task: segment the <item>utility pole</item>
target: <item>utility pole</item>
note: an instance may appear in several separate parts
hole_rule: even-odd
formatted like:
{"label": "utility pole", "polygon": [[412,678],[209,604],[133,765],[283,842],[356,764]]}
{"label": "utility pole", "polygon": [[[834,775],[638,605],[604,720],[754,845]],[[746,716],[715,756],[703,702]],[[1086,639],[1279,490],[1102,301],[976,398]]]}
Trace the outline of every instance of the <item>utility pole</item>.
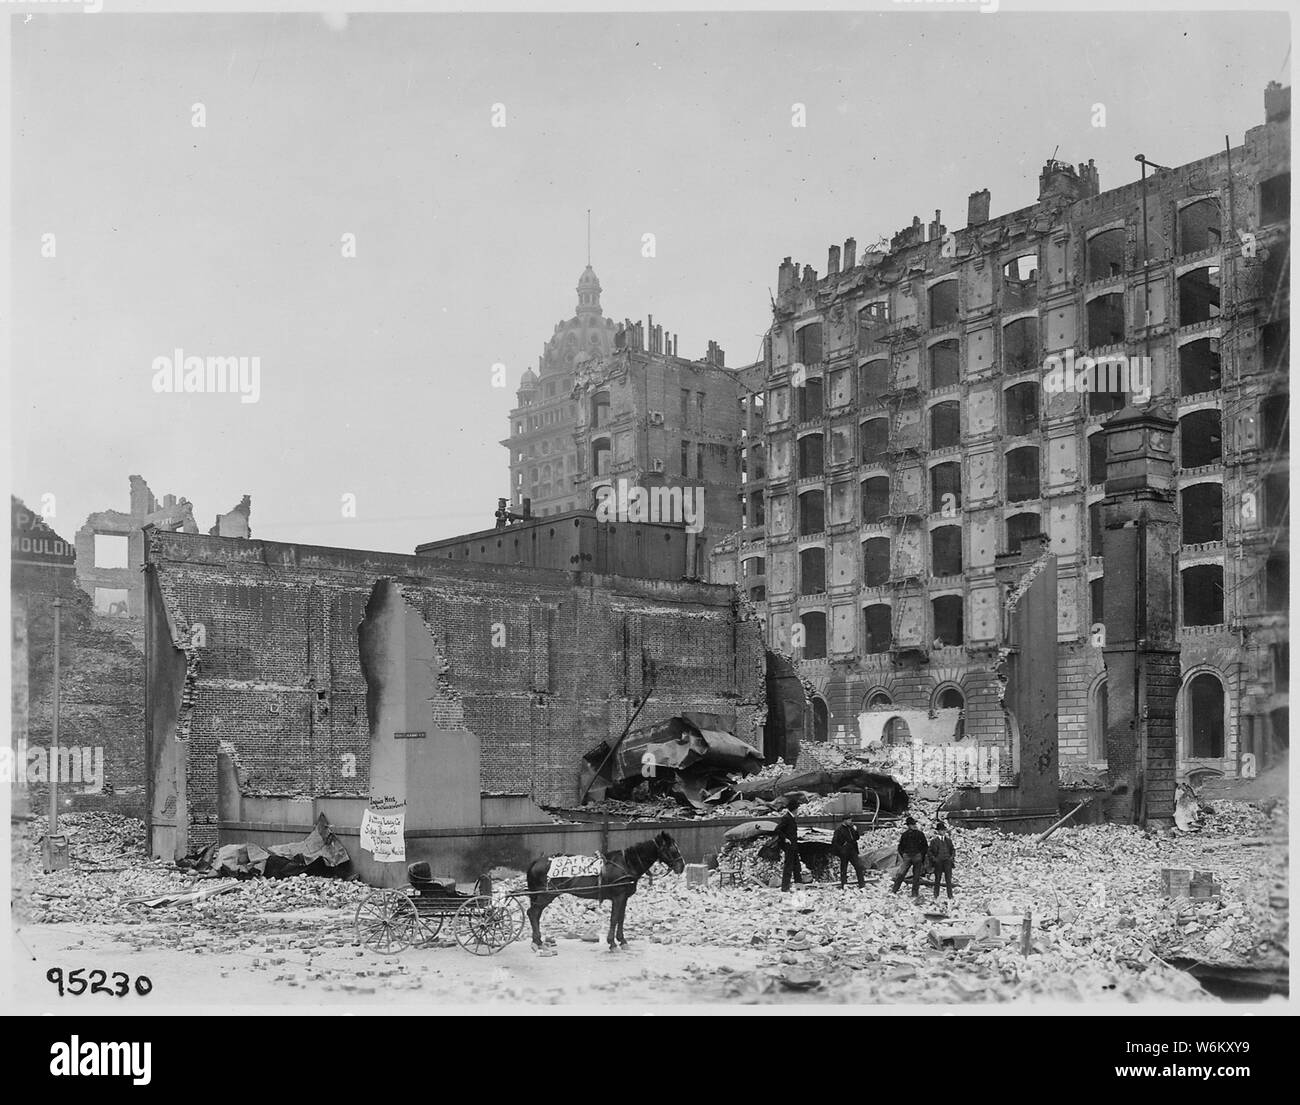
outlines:
{"label": "utility pole", "polygon": [[63,603],[61,599],[55,598],[52,603],[54,616],[52,723],[52,733],[50,749],[48,783],[49,787],[49,800],[45,854],[45,870],[50,871],[66,866],[66,852],[56,847],[55,842],[58,832],[58,788],[60,697],[61,610]]}

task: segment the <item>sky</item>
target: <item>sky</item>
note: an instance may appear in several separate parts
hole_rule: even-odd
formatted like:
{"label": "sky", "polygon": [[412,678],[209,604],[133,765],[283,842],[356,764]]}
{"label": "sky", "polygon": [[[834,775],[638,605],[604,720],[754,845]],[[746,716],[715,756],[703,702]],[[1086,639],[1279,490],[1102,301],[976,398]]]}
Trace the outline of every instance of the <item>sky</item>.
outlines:
{"label": "sky", "polygon": [[[1025,14],[909,9],[881,14],[563,15],[37,15],[11,21],[12,250],[12,490],[33,507],[53,495],[53,528],[70,539],[91,511],[127,508],[129,474],[191,501],[201,530],[250,493],[254,538],[411,553],[417,543],[491,527],[497,497],[509,495],[508,418],[518,381],[558,322],[574,313],[591,209],[591,256],[610,318],[655,316],[693,358],[717,339],[732,367],[756,360],[783,256],[825,271],[827,247],[854,236],[861,250],[941,208],[949,229],[965,226],[967,194],[989,187],[993,216],[1033,204],[1044,160],[1096,161],[1103,190],[1138,179],[1137,152],[1170,167],[1215,153],[1263,121],[1264,84],[1289,78],[1289,24],[1284,14]],[[258,357],[260,393],[252,404],[234,395],[157,392],[154,358],[183,355]],[[804,104],[805,127],[792,127],[794,104]],[[505,387],[493,386],[495,364],[505,365]]]}

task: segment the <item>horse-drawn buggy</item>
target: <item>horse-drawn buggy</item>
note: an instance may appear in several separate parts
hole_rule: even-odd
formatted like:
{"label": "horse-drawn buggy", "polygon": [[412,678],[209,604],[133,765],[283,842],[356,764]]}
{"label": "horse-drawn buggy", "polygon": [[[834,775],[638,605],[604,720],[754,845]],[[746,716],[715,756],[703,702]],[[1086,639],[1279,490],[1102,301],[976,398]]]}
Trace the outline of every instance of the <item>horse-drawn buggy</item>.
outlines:
{"label": "horse-drawn buggy", "polygon": [[491,877],[481,874],[470,894],[459,891],[453,882],[440,882],[431,875],[429,864],[423,861],[407,865],[408,887],[399,889],[374,889],[358,906],[354,920],[356,943],[385,955],[413,946],[426,946],[438,936],[445,922],[450,921],[457,944],[476,955],[496,954],[524,933],[525,910],[518,896],[493,891]]}
{"label": "horse-drawn buggy", "polygon": [[[546,906],[563,894],[612,903],[607,940],[610,949],[627,943],[623,930],[628,898],[635,893],[639,880],[658,862],[680,875],[685,865],[675,841],[663,831],[651,839],[599,857],[543,857],[528,866],[525,890],[506,892],[494,890],[490,876],[481,874],[470,893],[460,892],[455,885],[433,879],[427,861],[407,865],[408,888],[373,890],[358,906],[354,920],[355,942],[385,955],[431,942],[450,918],[457,944],[476,955],[496,954],[523,934],[526,919],[532,924],[533,950],[548,955],[553,941],[543,941],[539,923]],[[579,867],[563,861],[583,860]]]}

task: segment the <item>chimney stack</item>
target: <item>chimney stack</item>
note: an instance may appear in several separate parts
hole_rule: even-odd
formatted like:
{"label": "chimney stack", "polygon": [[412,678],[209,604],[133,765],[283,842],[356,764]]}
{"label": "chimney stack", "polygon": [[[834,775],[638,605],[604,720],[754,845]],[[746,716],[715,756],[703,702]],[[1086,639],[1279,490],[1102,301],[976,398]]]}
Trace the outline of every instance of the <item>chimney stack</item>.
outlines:
{"label": "chimney stack", "polygon": [[826,269],[827,276],[833,276],[839,274],[840,264],[840,247],[835,245],[831,245],[828,250],[827,271]]}
{"label": "chimney stack", "polygon": [[991,194],[987,188],[983,190],[971,193],[968,198],[968,206],[967,227],[973,227],[978,226],[988,221],[990,212]]}
{"label": "chimney stack", "polygon": [[845,273],[855,267],[856,261],[856,243],[855,238],[851,237],[845,240],[843,250],[843,268]]}
{"label": "chimney stack", "polygon": [[1279,82],[1271,81],[1265,88],[1265,109],[1266,123],[1282,122],[1290,118],[1290,86],[1283,87]]}

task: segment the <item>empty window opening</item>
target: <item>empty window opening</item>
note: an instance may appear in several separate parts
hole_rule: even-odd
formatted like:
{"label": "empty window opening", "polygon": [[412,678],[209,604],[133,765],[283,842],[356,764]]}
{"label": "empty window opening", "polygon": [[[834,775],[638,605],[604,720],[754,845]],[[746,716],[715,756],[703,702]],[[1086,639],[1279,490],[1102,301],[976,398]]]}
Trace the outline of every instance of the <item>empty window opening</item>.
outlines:
{"label": "empty window opening", "polygon": [[820,696],[813,696],[812,700],[814,720],[814,741],[818,743],[826,743],[829,736],[829,708],[825,700]]}
{"label": "empty window opening", "polygon": [[1213,197],[1200,200],[1181,209],[1178,214],[1179,254],[1187,254],[1218,247],[1221,241],[1221,217],[1219,200]]}
{"label": "empty window opening", "polygon": [[1100,557],[1104,555],[1104,518],[1101,502],[1088,505],[1089,549],[1089,555],[1093,557]]}
{"label": "empty window opening", "polygon": [[1088,437],[1088,481],[1091,486],[1103,486],[1106,480],[1107,456],[1106,436],[1105,432],[1095,432]]}
{"label": "empty window opening", "polygon": [[1219,410],[1200,410],[1183,416],[1179,422],[1179,436],[1182,468],[1188,469],[1216,463],[1222,459],[1221,416]]}
{"label": "empty window opening", "polygon": [[956,321],[958,316],[958,281],[950,280],[932,286],[929,290],[930,326],[934,328],[950,325]]}
{"label": "empty window opening", "polygon": [[935,704],[938,709],[963,709],[965,705],[964,695],[956,688],[950,687],[942,690],[936,698]]}
{"label": "empty window opening", "polygon": [[822,532],[825,528],[824,495],[822,491],[815,490],[805,492],[799,495],[798,499],[799,515],[799,535],[805,536]]}
{"label": "empty window opening", "polygon": [[963,571],[962,558],[962,539],[960,527],[955,526],[941,526],[931,532],[932,575],[939,577],[960,575]]}
{"label": "empty window opening", "polygon": [[879,399],[889,391],[889,373],[887,361],[877,359],[864,364],[858,369],[859,385],[859,401],[864,404]]}
{"label": "empty window opening", "polygon": [[1007,535],[1007,549],[1009,553],[1015,553],[1019,551],[1023,541],[1037,538],[1042,535],[1041,519],[1039,514],[1034,511],[1014,515],[1007,519],[1006,525]]}
{"label": "empty window opening", "polygon": [[[594,474],[599,477],[609,475],[611,459],[610,444],[608,439],[595,442],[592,447],[593,467]],[[685,475],[685,466],[683,461],[683,475]]]}
{"label": "empty window opening", "polygon": [[1289,248],[1285,248],[1281,243],[1265,250],[1262,269],[1261,296],[1267,303],[1266,317],[1272,317],[1278,314],[1277,308],[1284,303],[1289,291]]}
{"label": "empty window opening", "polygon": [[[879,654],[889,650],[892,643],[892,630],[891,607],[886,604],[874,604],[864,608],[863,615],[865,635],[864,650],[866,654]],[[893,705],[887,695],[880,694],[873,697],[873,701],[868,705],[881,706]]]}
{"label": "empty window opening", "polygon": [[870,695],[864,703],[864,708],[868,710],[881,709],[887,708],[893,705],[893,700],[887,692],[881,691],[877,691]]}
{"label": "empty window opening", "polygon": [[822,360],[822,324],[818,322],[803,327],[797,333],[797,340],[796,344],[798,361],[805,365],[819,364]]}
{"label": "empty window opening", "polygon": [[1037,433],[1039,421],[1038,401],[1040,388],[1037,383],[1023,383],[1004,390],[1005,429],[1008,436],[1020,436]]}
{"label": "empty window opening", "polygon": [[597,430],[607,425],[609,421],[610,401],[609,393],[601,391],[594,395],[591,402],[591,430]]}
{"label": "empty window opening", "polygon": [[890,482],[887,477],[874,477],[861,482],[861,520],[864,525],[881,524],[889,512]]}
{"label": "empty window opening", "polygon": [[1207,322],[1220,316],[1220,269],[1216,266],[1208,266],[1189,271],[1178,278],[1179,324],[1185,326]]}
{"label": "empty window opening", "polygon": [[826,615],[822,612],[811,611],[801,613],[800,620],[804,627],[804,636],[805,640],[802,659],[823,659],[827,656],[826,633]]}
{"label": "empty window opening", "polygon": [[819,594],[825,592],[825,550],[819,547],[800,550],[800,594],[805,595]]}
{"label": "empty window opening", "polygon": [[862,463],[866,464],[882,462],[888,453],[889,440],[888,419],[878,418],[863,423],[860,428],[861,436]]}
{"label": "empty window opening", "polygon": [[1267,323],[1260,330],[1260,350],[1265,370],[1271,372],[1280,372],[1287,371],[1289,364],[1289,319]]}
{"label": "empty window opening", "polygon": [[1123,297],[1121,293],[1110,293],[1090,299],[1087,304],[1087,337],[1090,349],[1119,344],[1124,340],[1125,324]]}
{"label": "empty window opening", "polygon": [[1265,571],[1265,609],[1271,612],[1287,613],[1289,605],[1289,557],[1286,553],[1275,552],[1267,559]]}
{"label": "empty window opening", "polygon": [[129,539],[127,535],[100,534],[96,533],[94,537],[94,564],[95,568],[124,569],[129,566]]}
{"label": "empty window opening", "polygon": [[1180,391],[1182,396],[1186,396],[1218,390],[1222,382],[1221,369],[1220,340],[1216,338],[1205,338],[1183,345],[1179,350]]}
{"label": "empty window opening", "polygon": [[879,301],[865,305],[858,313],[858,347],[861,352],[879,341],[888,325],[889,318],[887,302]]}
{"label": "empty window opening", "polygon": [[799,397],[799,417],[800,421],[822,418],[824,411],[824,392],[822,379],[818,377],[805,380],[803,386],[796,389]]}
{"label": "empty window opening", "polygon": [[1183,569],[1182,574],[1183,626],[1219,625],[1223,623],[1224,600],[1223,569],[1221,565],[1200,565]]}
{"label": "empty window opening", "polygon": [[960,596],[940,596],[932,601],[932,609],[935,639],[935,647],[955,646],[964,644],[963,601]]}
{"label": "empty window opening", "polygon": [[765,525],[765,508],[763,491],[759,490],[754,492],[750,499],[751,509],[751,525],[756,527]]}
{"label": "empty window opening", "polygon": [[814,477],[823,475],[823,437],[819,434],[809,434],[799,439],[799,477]]}
{"label": "empty window opening", "polygon": [[129,613],[127,589],[96,587],[94,591],[94,607],[95,613],[112,617],[127,617]]}
{"label": "empty window opening", "polygon": [[1261,445],[1264,450],[1271,452],[1275,451],[1285,454],[1289,452],[1289,394],[1276,394],[1266,397],[1261,405],[1262,438]]}
{"label": "empty window opening", "polygon": [[1088,717],[1088,740],[1089,760],[1094,763],[1105,762],[1107,758],[1106,747],[1106,734],[1108,726],[1108,693],[1107,682],[1103,679],[1098,685],[1093,694]]}
{"label": "empty window opening", "polygon": [[765,601],[766,595],[765,585],[759,584],[750,587],[748,591],[748,598],[753,602],[760,602]]}
{"label": "empty window opening", "polygon": [[1221,758],[1224,751],[1224,694],[1222,682],[1211,673],[1199,673],[1188,682],[1183,711],[1188,754],[1195,758]]}
{"label": "empty window opening", "polygon": [[1033,306],[1037,300],[1037,255],[1030,254],[1013,259],[1002,266],[1003,294],[1002,305],[1004,312]]}
{"label": "empty window opening", "polygon": [[1126,405],[1127,393],[1116,391],[1088,391],[1085,396],[1089,417],[1118,412]]}
{"label": "empty window opening", "polygon": [[1003,328],[1003,355],[1005,372],[1012,374],[1035,370],[1039,365],[1038,323],[1036,318],[1022,318],[1014,321]]}
{"label": "empty window opening", "polygon": [[1288,523],[1289,505],[1289,472],[1283,471],[1266,474],[1263,483],[1263,513],[1264,525],[1269,528],[1285,527]]}
{"label": "empty window opening", "polygon": [[1125,232],[1123,228],[1115,228],[1095,235],[1087,241],[1087,280],[1091,282],[1115,278],[1123,274],[1124,266]]}
{"label": "empty window opening", "polygon": [[938,389],[954,385],[959,382],[959,342],[955,339],[947,339],[936,343],[929,348],[930,366],[930,388]]}
{"label": "empty window opening", "polygon": [[1214,483],[1205,483],[1183,488],[1180,494],[1182,529],[1182,544],[1191,545],[1223,541],[1223,498],[1221,485]]}
{"label": "empty window opening", "polygon": [[940,449],[960,446],[960,404],[951,401],[937,404],[930,409],[930,449]]}
{"label": "empty window opening", "polygon": [[865,585],[869,587],[883,586],[888,580],[890,575],[890,542],[888,538],[879,537],[870,539],[863,543],[863,565]]}
{"label": "empty window opening", "polygon": [[765,575],[766,561],[765,557],[751,557],[742,561],[742,576],[746,578],[760,577]]}
{"label": "empty window opening", "polygon": [[1261,225],[1268,225],[1289,219],[1290,188],[1290,173],[1284,173],[1264,181],[1259,185],[1260,199],[1260,215]]}
{"label": "empty window opening", "polygon": [[1090,625],[1104,625],[1105,610],[1104,605],[1104,577],[1097,577],[1089,582],[1090,620]]}
{"label": "empty window opening", "polygon": [[1011,450],[1006,455],[1006,493],[1008,502],[1020,502],[1039,498],[1040,493],[1039,470],[1039,448],[1031,446],[1027,446]]}
{"label": "empty window opening", "polygon": [[933,466],[930,470],[930,488],[931,492],[930,513],[938,513],[951,509],[955,510],[961,508],[961,474],[960,465],[956,462],[946,462]]}

